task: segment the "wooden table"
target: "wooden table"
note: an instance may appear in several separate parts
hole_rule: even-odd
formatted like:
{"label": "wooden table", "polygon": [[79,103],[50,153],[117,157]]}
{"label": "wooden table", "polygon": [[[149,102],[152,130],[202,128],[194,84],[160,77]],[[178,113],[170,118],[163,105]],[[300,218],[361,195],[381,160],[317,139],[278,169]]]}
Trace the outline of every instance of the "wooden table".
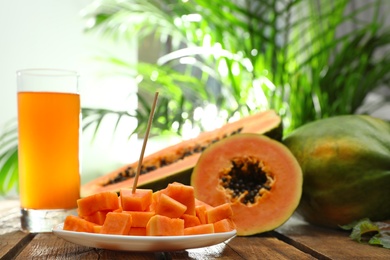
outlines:
{"label": "wooden table", "polygon": [[328,229],[312,226],[294,217],[277,230],[250,237],[236,237],[227,242],[205,248],[193,249],[183,251],[147,253],[114,251],[91,248],[70,243],[50,233],[30,234],[24,233],[19,230],[20,223],[19,219],[20,215],[17,201],[4,201],[0,202],[0,259],[130,259],[258,259],[366,259],[390,259],[390,250],[358,243],[349,239],[349,232]]}

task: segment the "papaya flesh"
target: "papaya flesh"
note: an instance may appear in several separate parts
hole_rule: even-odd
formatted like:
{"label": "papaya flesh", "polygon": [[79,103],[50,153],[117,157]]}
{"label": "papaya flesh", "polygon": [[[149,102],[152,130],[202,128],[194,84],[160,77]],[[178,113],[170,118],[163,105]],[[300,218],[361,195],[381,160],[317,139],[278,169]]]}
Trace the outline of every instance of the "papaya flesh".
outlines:
{"label": "papaya flesh", "polygon": [[[147,189],[158,190],[165,188],[169,183],[178,182],[189,185],[192,171],[202,151],[213,143],[232,135],[239,133],[257,133],[266,135],[281,141],[283,132],[282,122],[281,117],[272,110],[267,110],[241,119],[227,124],[216,130],[201,133],[198,137],[188,140],[183,141],[177,144],[168,147],[144,157],[138,182],[138,187]],[[84,197],[93,194],[105,191],[118,191],[122,188],[128,188],[133,186],[134,177],[137,171],[138,162],[133,162],[95,179],[81,186],[81,196]]]}
{"label": "papaya flesh", "polygon": [[369,218],[374,221],[390,219],[390,126],[388,122],[370,116],[360,115],[344,115],[318,120],[305,125],[295,130],[284,139],[284,144],[290,149],[301,165],[304,177],[302,198],[297,211],[307,222],[318,225],[335,228],[365,218]]}
{"label": "papaya flesh", "polygon": [[302,174],[301,169],[297,161],[290,151],[281,143],[262,135],[246,133],[231,136],[212,145],[205,150],[200,157],[191,177],[191,184],[194,188],[196,198],[214,207],[226,203],[230,203],[233,213],[232,219],[236,226],[238,236],[246,236],[273,230],[285,222],[294,212],[299,202],[302,190]]}

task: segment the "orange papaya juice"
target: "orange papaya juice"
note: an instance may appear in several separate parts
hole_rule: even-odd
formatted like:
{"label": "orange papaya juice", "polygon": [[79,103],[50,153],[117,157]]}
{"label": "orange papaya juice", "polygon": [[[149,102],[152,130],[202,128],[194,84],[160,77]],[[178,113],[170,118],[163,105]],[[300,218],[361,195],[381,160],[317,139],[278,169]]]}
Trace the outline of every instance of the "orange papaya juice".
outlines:
{"label": "orange papaya juice", "polygon": [[79,142],[80,112],[80,94],[49,92],[18,92],[19,173],[19,188],[21,207],[31,209],[69,209],[76,208],[80,190]]}

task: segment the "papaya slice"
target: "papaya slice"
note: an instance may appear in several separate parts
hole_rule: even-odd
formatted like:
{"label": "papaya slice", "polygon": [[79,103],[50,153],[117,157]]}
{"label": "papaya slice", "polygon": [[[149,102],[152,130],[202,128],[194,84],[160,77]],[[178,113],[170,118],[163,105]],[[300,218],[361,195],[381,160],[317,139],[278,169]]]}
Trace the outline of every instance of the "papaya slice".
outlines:
{"label": "papaya slice", "polygon": [[[159,151],[144,157],[140,175],[138,180],[137,187],[141,188],[157,190],[165,188],[169,183],[178,182],[189,186],[192,171],[202,151],[212,144],[229,136],[239,133],[254,133],[263,134],[277,140],[281,140],[283,131],[282,122],[281,117],[272,110],[267,110],[241,119],[227,124],[216,130],[201,133],[198,137],[188,140],[183,141],[179,143],[165,148]],[[113,191],[117,192],[123,188],[129,188],[133,186],[134,177],[138,166],[138,162],[133,162],[95,179],[81,186],[81,197],[105,191]]]}
{"label": "papaya slice", "polygon": [[228,203],[230,204],[233,212],[231,218],[236,226],[238,236],[252,235],[275,229],[286,221],[293,213],[297,207],[302,193],[302,172],[299,164],[290,151],[281,143],[259,134],[237,134],[214,144],[207,148],[201,155],[192,175],[191,184],[194,188],[196,198],[214,207]]}

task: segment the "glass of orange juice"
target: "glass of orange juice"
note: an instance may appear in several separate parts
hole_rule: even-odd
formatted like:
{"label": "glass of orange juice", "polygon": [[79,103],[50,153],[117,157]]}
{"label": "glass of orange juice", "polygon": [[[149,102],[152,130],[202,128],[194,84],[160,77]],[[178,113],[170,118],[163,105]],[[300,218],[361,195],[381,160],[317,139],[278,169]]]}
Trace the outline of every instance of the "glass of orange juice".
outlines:
{"label": "glass of orange juice", "polygon": [[78,74],[72,71],[53,69],[28,69],[17,71],[18,129],[19,190],[21,210],[21,229],[30,232],[50,232],[54,225],[62,222],[68,214],[74,214],[80,194],[80,166],[79,149],[81,112],[80,105],[80,96],[78,90]]}

